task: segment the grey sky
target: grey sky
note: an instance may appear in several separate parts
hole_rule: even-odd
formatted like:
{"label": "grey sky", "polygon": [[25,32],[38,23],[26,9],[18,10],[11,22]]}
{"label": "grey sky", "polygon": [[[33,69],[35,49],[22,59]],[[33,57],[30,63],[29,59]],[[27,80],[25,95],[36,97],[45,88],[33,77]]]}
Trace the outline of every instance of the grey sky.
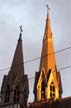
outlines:
{"label": "grey sky", "polygon": [[[53,35],[54,44],[55,48],[55,51],[71,46],[71,29],[70,31],[71,25],[71,11],[70,13],[71,7],[71,1],[69,0],[68,1],[62,0],[22,0],[0,0],[0,69],[7,68],[5,67],[10,67],[12,62],[13,57],[16,45],[19,35],[19,25],[21,25],[22,23],[23,29],[23,34],[24,60],[26,61],[36,57],[39,57],[41,53],[42,41],[44,33],[46,17],[47,12],[46,5],[47,4],[49,4],[50,10],[51,27]],[[71,95],[71,69],[66,69],[61,71],[60,70],[62,80],[63,90],[63,97]],[[57,68],[59,69],[66,66],[71,65],[71,59],[70,61],[71,55],[71,49],[60,53],[56,54]],[[39,60],[33,62],[25,64],[25,73],[29,75],[29,77],[31,77],[35,75],[35,71],[38,71],[39,67]],[[29,101],[32,101],[33,99],[33,95],[32,93],[34,80],[30,80],[30,88],[32,88],[30,91]],[[4,74],[7,74],[9,70],[4,71],[0,72],[0,84],[1,86],[2,79]]]}

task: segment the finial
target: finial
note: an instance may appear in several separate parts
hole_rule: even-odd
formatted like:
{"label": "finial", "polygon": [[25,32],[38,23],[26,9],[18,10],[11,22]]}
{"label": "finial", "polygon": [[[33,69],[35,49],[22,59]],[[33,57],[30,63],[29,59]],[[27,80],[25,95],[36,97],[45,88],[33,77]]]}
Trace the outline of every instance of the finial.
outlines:
{"label": "finial", "polygon": [[23,29],[22,31],[22,26],[23,25],[19,26],[20,30],[20,33],[19,40],[22,40],[21,37],[22,39],[22,35]]}
{"label": "finial", "polygon": [[20,34],[23,32],[22,27],[22,25],[18,27],[20,27]]}
{"label": "finial", "polygon": [[49,13],[50,8],[49,8],[48,4],[46,5],[47,9],[47,16]]}

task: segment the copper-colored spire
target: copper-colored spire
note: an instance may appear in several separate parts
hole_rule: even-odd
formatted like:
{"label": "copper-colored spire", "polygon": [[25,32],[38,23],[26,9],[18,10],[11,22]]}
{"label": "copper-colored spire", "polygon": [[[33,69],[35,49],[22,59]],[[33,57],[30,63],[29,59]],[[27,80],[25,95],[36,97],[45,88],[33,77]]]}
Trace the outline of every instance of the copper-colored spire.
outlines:
{"label": "copper-colored spire", "polygon": [[[48,71],[48,65],[50,61],[49,58],[53,58],[53,59],[56,57],[52,57],[48,56],[49,53],[53,53],[54,51],[53,45],[52,34],[50,24],[49,12],[49,8],[47,4],[47,17],[46,22],[44,35],[43,40],[42,52],[41,57],[40,68],[41,71],[42,69],[41,68],[44,68],[46,74]],[[53,61],[55,61],[54,59]],[[53,64],[52,63],[52,65],[53,65]],[[52,68],[52,67],[51,66],[51,68]]]}
{"label": "copper-colored spire", "polygon": [[61,96],[61,94],[62,90],[60,77],[58,71],[57,73],[56,64],[54,49],[52,35],[50,24],[49,11],[48,5],[47,7],[47,17],[46,22],[44,35],[43,39],[43,43],[41,57],[40,63],[39,72],[36,73],[35,80],[34,92],[35,96],[35,100],[39,101],[43,99],[47,99],[51,98],[50,92],[51,94],[50,86],[53,81],[55,88],[56,92],[55,90],[55,97],[53,98],[60,98]]}
{"label": "copper-colored spire", "polygon": [[[53,74],[53,76],[55,80],[55,85],[59,86],[58,85],[57,76],[56,64],[56,60],[55,57],[54,48],[52,34],[50,24],[49,12],[48,11],[47,16],[46,24],[45,31],[43,40],[43,44],[41,57],[40,68],[40,73],[41,71],[44,72],[44,73],[47,77],[48,75],[49,70],[51,70],[51,71]],[[61,89],[61,88],[60,87],[60,89]]]}

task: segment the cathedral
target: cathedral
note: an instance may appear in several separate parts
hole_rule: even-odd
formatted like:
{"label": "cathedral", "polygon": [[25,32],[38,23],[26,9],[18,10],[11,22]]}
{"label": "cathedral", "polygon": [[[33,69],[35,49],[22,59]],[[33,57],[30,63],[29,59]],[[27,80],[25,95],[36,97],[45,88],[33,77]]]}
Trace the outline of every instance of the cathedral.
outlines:
{"label": "cathedral", "polygon": [[50,22],[49,11],[47,14],[45,29],[43,39],[41,55],[40,64],[38,72],[35,73],[35,80],[33,89],[34,97],[34,101],[32,103],[28,103],[29,88],[29,84],[28,77],[29,76],[25,75],[24,66],[23,52],[22,43],[22,29],[19,30],[21,30],[20,32],[18,41],[14,56],[12,64],[9,73],[8,71],[8,75],[4,75],[4,76],[1,89],[1,99],[0,108],[71,108],[71,97],[63,98],[62,99],[62,94],[63,90],[62,89],[61,76],[59,71],[57,70],[56,61],[54,50],[53,40],[53,36],[51,30]]}

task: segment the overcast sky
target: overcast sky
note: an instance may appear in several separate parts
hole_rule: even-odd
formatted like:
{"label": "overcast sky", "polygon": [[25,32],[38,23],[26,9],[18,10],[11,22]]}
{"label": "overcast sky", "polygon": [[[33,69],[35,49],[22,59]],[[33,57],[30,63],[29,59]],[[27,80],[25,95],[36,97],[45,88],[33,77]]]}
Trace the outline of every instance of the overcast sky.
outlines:
{"label": "overcast sky", "polygon": [[[44,33],[46,19],[47,11],[46,4],[48,4],[50,8],[51,30],[52,29],[54,44],[55,51],[57,51],[61,49],[66,48],[71,46],[71,29],[70,31],[71,25],[71,0],[31,0],[0,0],[0,70],[11,66],[12,61],[14,53],[19,35],[19,26],[22,25],[23,27],[23,45],[24,57],[24,61],[30,60],[33,58],[40,57],[41,55],[42,41]],[[64,97],[71,96],[71,68],[66,68],[68,69],[62,70],[60,71],[61,75],[63,91],[63,93],[62,97]],[[64,67],[69,66],[71,65],[71,49],[64,51],[56,54],[57,69],[60,69]],[[25,64],[25,74],[28,74],[28,77],[34,77],[35,73],[35,72],[39,70],[39,60],[38,60],[28,63]],[[33,79],[29,81],[30,85],[30,90],[29,101],[33,101],[33,87],[34,79]],[[0,87],[2,82],[3,79],[3,75],[8,73],[9,70],[5,70],[7,71],[0,71]]]}

